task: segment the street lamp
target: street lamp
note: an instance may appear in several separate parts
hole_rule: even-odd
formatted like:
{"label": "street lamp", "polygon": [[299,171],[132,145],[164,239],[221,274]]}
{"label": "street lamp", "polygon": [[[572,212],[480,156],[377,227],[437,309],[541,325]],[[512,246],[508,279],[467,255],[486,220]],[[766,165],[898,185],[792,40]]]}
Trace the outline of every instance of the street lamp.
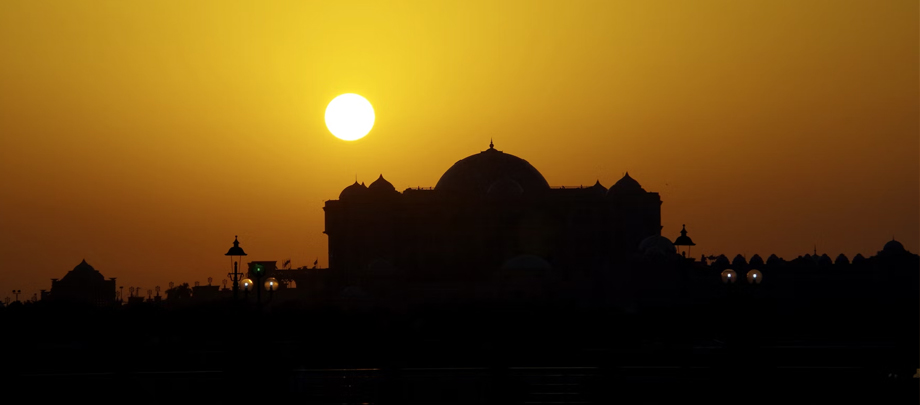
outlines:
{"label": "street lamp", "polygon": [[685,257],[689,256],[690,251],[690,247],[695,246],[695,244],[690,237],[687,236],[687,232],[684,224],[682,227],[682,231],[680,232],[681,236],[677,237],[674,242],[674,246],[680,249],[680,246],[687,246],[687,251],[683,253],[684,258]]}
{"label": "street lamp", "polygon": [[15,301],[19,301],[19,295],[23,292],[20,290],[12,290],[12,293],[16,296]]}
{"label": "street lamp", "polygon": [[241,287],[243,290],[246,298],[248,298],[248,294],[251,289],[252,289],[253,283],[251,279],[247,278],[245,278],[239,282]]}
{"label": "street lamp", "polygon": [[[240,260],[242,256],[248,256],[239,245],[238,237],[236,235],[233,245],[225,255],[226,256],[230,256],[232,265],[232,273],[227,274],[233,283],[232,287],[234,299],[238,298],[239,285],[242,275],[238,269]],[[235,255],[237,257],[236,261],[232,260]]]}
{"label": "street lamp", "polygon": [[763,281],[763,277],[762,273],[758,270],[754,269],[755,270],[750,270],[747,274],[747,282],[750,284],[759,284]]}
{"label": "street lamp", "polygon": [[270,278],[267,278],[264,284],[265,289],[269,292],[269,300],[271,301],[273,296],[273,292],[279,288],[279,284],[277,280],[273,277],[268,277]]}
{"label": "street lamp", "polygon": [[721,274],[721,278],[723,283],[726,284],[733,284],[737,282],[737,273],[733,270],[729,268],[729,269],[724,270]]}
{"label": "street lamp", "polygon": [[269,277],[265,282],[264,284],[265,290],[270,292],[276,290],[277,290],[279,285],[277,280],[273,277]]}

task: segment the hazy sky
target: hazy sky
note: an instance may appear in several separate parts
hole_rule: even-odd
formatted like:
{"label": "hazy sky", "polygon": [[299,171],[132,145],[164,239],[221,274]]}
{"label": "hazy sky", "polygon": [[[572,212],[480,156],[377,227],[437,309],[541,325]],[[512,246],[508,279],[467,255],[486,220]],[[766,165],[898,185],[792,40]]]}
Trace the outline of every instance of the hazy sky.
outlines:
{"label": "hazy sky", "polygon": [[[223,256],[237,233],[251,260],[293,260],[294,266],[327,262],[322,205],[357,178],[369,184],[381,173],[399,189],[432,186],[455,161],[485,149],[494,137],[496,148],[528,160],[555,186],[610,185],[628,170],[647,190],[661,192],[663,235],[675,238],[684,222],[697,245],[693,253],[797,256],[808,252],[874,255],[892,235],[913,252],[920,251],[920,12],[917,1],[560,1],[480,2],[312,1],[231,3],[227,1],[4,1],[0,2],[0,252],[0,298],[16,287],[29,296],[85,259],[108,277],[119,277],[118,285],[143,287],[226,278],[230,261]],[[376,108],[377,124],[365,139],[349,143],[330,136],[323,122],[325,104],[347,91],[364,95]]]}

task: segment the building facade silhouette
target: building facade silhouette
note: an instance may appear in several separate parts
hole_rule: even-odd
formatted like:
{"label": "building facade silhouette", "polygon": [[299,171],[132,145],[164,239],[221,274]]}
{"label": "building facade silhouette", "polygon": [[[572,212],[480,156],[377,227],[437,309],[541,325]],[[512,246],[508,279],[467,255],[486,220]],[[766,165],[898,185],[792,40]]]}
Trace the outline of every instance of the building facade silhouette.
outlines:
{"label": "building facade silhouette", "polygon": [[42,298],[54,301],[81,302],[101,306],[114,305],[116,298],[116,278],[107,279],[84,260],[60,279],[52,279],[51,291]]}
{"label": "building facade silhouette", "polygon": [[325,203],[325,232],[329,239],[329,269],[345,274],[350,285],[363,278],[408,277],[415,280],[438,279],[474,279],[493,276],[496,272],[525,263],[558,273],[577,271],[599,271],[618,259],[634,253],[642,241],[661,232],[661,200],[658,193],[647,191],[627,173],[609,189],[597,182],[591,187],[551,187],[540,172],[524,159],[496,150],[491,143],[489,149],[460,160],[448,169],[433,188],[398,190],[382,176],[368,186],[357,182],[345,188],[337,199]]}

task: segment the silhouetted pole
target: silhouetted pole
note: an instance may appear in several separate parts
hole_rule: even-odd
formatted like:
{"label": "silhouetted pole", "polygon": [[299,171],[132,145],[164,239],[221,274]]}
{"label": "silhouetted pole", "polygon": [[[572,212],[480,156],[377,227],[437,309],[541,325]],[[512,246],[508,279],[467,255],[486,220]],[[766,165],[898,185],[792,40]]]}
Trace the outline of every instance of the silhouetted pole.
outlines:
{"label": "silhouetted pole", "polygon": [[257,297],[257,303],[261,309],[261,290],[263,287],[261,280],[265,274],[265,270],[262,265],[257,263],[252,266],[251,269],[250,274],[256,277],[256,282],[253,287],[256,289]]}
{"label": "silhouetted pole", "polygon": [[19,298],[18,298],[22,291],[20,290],[12,290],[12,292],[15,296],[15,301],[19,301]]}
{"label": "silhouetted pole", "polygon": [[233,272],[229,275],[233,282],[232,287],[234,301],[238,298],[239,286],[239,280],[238,263],[234,261],[233,266]]}

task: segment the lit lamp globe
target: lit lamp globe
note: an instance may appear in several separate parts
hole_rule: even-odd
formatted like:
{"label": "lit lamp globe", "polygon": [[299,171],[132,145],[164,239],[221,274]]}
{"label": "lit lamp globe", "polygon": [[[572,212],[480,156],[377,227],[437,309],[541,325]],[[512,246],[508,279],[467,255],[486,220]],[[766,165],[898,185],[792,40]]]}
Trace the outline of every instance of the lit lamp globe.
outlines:
{"label": "lit lamp globe", "polygon": [[758,270],[754,269],[756,270],[752,270],[747,273],[747,282],[750,284],[760,284],[762,281],[763,277],[762,273]]}
{"label": "lit lamp globe", "polygon": [[721,274],[721,278],[723,283],[728,284],[732,284],[736,282],[737,280],[737,274],[734,270],[730,269],[725,269]]}
{"label": "lit lamp globe", "polygon": [[247,278],[240,281],[240,285],[242,290],[246,292],[250,291],[251,290],[253,285],[253,281]]}
{"label": "lit lamp globe", "polygon": [[278,290],[279,286],[279,284],[277,280],[273,277],[269,277],[264,283],[264,287],[266,291],[274,291]]}

